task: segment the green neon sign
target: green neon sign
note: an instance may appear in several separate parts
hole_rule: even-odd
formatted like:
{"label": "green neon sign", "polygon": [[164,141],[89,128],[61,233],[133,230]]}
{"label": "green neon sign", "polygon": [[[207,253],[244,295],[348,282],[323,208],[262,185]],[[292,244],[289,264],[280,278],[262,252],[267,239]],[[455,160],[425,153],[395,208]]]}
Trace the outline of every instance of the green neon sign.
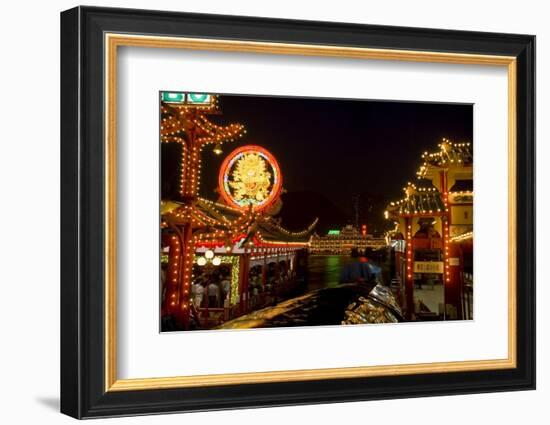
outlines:
{"label": "green neon sign", "polygon": [[189,93],[188,96],[188,103],[209,103],[210,101],[210,95],[201,93]]}
{"label": "green neon sign", "polygon": [[340,235],[340,230],[329,230],[327,234],[330,235]]}
{"label": "green neon sign", "polygon": [[161,98],[163,102],[172,103],[183,103],[185,100],[185,94],[183,93],[171,92],[162,92],[161,97]]}

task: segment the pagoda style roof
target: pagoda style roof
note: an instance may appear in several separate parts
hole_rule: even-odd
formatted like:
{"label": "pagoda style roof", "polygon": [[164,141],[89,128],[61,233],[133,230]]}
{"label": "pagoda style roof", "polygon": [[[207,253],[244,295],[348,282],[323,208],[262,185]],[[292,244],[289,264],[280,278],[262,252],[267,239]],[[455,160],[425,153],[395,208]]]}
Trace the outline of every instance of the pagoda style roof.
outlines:
{"label": "pagoda style roof", "polygon": [[201,241],[221,241],[239,236],[245,237],[245,243],[251,242],[255,244],[304,244],[308,243],[317,223],[317,218],[305,229],[295,232],[285,229],[276,218],[260,212],[255,212],[251,209],[243,210],[232,207],[222,203],[212,201],[202,198],[198,198],[193,206],[189,206],[177,201],[161,201],[161,214],[163,221],[181,225],[193,221],[197,227],[198,237]]}
{"label": "pagoda style roof", "polygon": [[471,145],[469,142],[456,143],[444,138],[442,142],[438,144],[438,150],[433,152],[423,152],[422,157],[423,162],[416,174],[420,178],[422,178],[429,174],[429,171],[434,168],[438,169],[443,168],[447,168],[454,165],[471,166],[473,163],[473,153]]}
{"label": "pagoda style roof", "polygon": [[[218,95],[207,95],[211,98],[210,102],[202,104],[183,101],[168,101],[163,98],[161,109],[162,116],[161,121],[161,142],[177,142],[181,143],[186,136],[186,133],[192,130],[197,133],[197,141],[201,144],[224,143],[222,142],[231,141],[241,138],[246,132],[245,126],[239,123],[234,123],[226,125],[217,125],[205,116],[208,115],[220,115]],[[172,95],[181,96],[189,96],[194,94],[174,93]],[[195,112],[190,116],[183,112]],[[167,91],[165,94],[170,95]]]}
{"label": "pagoda style roof", "polygon": [[436,215],[444,213],[446,209],[443,198],[438,190],[434,186],[419,187],[409,182],[408,187],[404,188],[405,193],[405,197],[400,200],[391,203],[387,207],[387,215],[398,216],[418,215],[431,214]]}
{"label": "pagoda style roof", "polygon": [[296,232],[290,231],[281,226],[276,220],[268,216],[264,216],[259,222],[258,229],[262,239],[266,241],[275,242],[304,243],[308,242],[318,222],[317,218],[304,230]]}

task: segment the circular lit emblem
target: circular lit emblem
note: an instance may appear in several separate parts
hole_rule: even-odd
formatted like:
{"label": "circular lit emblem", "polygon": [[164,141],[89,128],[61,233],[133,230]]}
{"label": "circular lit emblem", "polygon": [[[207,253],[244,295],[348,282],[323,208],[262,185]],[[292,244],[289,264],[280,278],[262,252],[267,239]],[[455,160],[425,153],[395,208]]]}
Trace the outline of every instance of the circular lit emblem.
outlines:
{"label": "circular lit emblem", "polygon": [[248,145],[237,149],[228,155],[222,164],[219,175],[219,186],[222,197],[229,205],[244,209],[252,205],[253,210],[260,210],[269,207],[279,196],[282,185],[282,177],[276,160],[268,151],[261,147]]}

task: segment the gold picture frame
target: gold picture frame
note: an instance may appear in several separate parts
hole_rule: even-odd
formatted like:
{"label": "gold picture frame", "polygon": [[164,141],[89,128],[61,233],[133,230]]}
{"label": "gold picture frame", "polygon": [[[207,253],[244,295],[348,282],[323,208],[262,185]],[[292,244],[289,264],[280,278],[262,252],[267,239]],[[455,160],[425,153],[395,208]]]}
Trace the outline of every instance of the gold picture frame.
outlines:
{"label": "gold picture frame", "polygon": [[[533,36],[365,26],[206,15],[80,7],[62,13],[62,178],[65,182],[62,186],[62,356],[61,411],[78,418],[270,405],[359,400],[437,394],[422,381],[427,375],[438,386],[437,395],[509,389],[534,389],[534,206],[534,42]],[[508,85],[508,249],[507,358],[501,359],[240,373],[123,379],[117,376],[117,242],[116,238],[117,184],[117,55],[123,47],[134,47],[316,57],[493,66],[506,68]],[[223,393],[225,397],[214,396],[214,389]]]}
{"label": "gold picture frame", "polygon": [[[106,346],[105,357],[105,391],[161,389],[184,387],[327,379],[430,373],[503,369],[516,367],[515,337],[516,333],[515,310],[516,304],[515,253],[516,240],[515,227],[516,218],[515,153],[517,140],[515,130],[516,104],[516,58],[511,56],[499,56],[400,50],[342,47],[239,41],[150,36],[105,33],[105,68],[107,84],[105,90],[107,126],[105,135],[107,171],[105,192],[106,214],[106,252],[105,301]],[[504,359],[376,366],[300,370],[192,376],[181,376],[165,378],[116,379],[116,181],[116,75],[117,52],[119,47],[140,47],[275,54],[403,61],[495,66],[506,67],[508,75],[508,170],[509,174],[508,191],[509,254],[508,267],[508,358]]]}

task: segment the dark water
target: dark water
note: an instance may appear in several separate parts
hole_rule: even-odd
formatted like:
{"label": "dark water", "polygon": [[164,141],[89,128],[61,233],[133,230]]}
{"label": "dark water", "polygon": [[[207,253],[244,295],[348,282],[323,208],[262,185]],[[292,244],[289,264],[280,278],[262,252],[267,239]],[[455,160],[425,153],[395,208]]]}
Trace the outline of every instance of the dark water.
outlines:
{"label": "dark water", "polygon": [[[348,265],[357,262],[364,262],[368,260],[362,257],[354,258],[350,256],[326,255],[309,255],[308,260],[308,274],[305,284],[298,287],[290,292],[282,293],[273,305],[268,306],[231,320],[220,326],[221,329],[227,329],[304,326],[339,325],[343,323],[348,306],[357,300],[369,297],[376,283],[371,281],[359,283],[339,283],[342,270]],[[349,321],[345,324],[365,323]]]}
{"label": "dark water", "polygon": [[350,256],[328,255],[310,255],[308,259],[308,278],[306,284],[306,292],[318,289],[334,287],[338,286],[341,271],[344,266],[358,260]]}

